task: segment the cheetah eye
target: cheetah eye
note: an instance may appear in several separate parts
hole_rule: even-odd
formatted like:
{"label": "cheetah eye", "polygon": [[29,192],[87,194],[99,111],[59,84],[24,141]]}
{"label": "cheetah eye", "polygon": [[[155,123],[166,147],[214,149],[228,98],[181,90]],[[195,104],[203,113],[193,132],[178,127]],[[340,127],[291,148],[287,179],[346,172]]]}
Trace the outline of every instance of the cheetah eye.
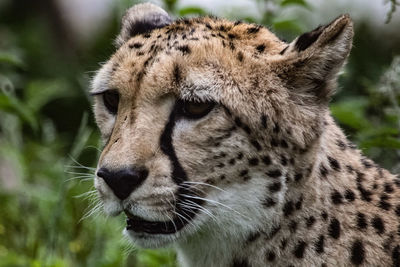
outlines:
{"label": "cheetah eye", "polygon": [[117,115],[119,100],[119,95],[117,91],[115,90],[109,90],[107,91],[106,91],[102,94],[103,100],[104,103],[109,112],[115,115],[116,113]]}
{"label": "cheetah eye", "polygon": [[212,102],[201,102],[187,101],[183,101],[182,106],[182,114],[187,118],[194,119],[198,119],[206,115],[212,110],[216,103]]}

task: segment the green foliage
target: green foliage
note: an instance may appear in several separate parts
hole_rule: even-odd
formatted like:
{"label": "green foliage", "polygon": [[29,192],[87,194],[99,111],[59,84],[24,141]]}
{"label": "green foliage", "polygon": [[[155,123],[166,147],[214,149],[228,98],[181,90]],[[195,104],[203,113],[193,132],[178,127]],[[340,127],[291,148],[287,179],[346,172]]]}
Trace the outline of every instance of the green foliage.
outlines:
{"label": "green foliage", "polygon": [[[130,6],[132,1],[119,0],[112,21],[103,27],[103,33],[89,44],[79,46],[69,39],[64,29],[44,13],[34,7],[34,1],[6,1],[1,3],[0,16],[0,217],[0,266],[137,266],[142,267],[175,266],[175,254],[169,250],[149,250],[135,249],[122,240],[120,233],[124,226],[124,218],[105,218],[99,213],[94,191],[92,178],[101,143],[90,109],[91,103],[87,96],[88,78],[85,74],[96,69],[97,63],[105,60],[113,50],[111,41],[117,34],[119,19],[123,10]],[[356,31],[355,48],[340,83],[341,90],[335,98],[331,108],[336,120],[344,127],[350,138],[360,146],[366,154],[393,171],[399,171],[400,93],[400,59],[392,60],[394,54],[399,54],[400,40],[393,38],[391,45],[375,40],[371,29],[361,25]],[[281,19],[279,15],[281,11],[294,6],[313,12],[311,6],[304,0],[258,1],[259,6],[267,2],[274,3],[277,8],[273,10],[263,10],[260,18],[242,17],[240,12],[231,14],[231,18],[269,25],[282,37],[292,38],[306,29],[299,18]],[[188,6],[178,9],[178,0],[164,0],[165,7],[177,16],[204,15],[208,12],[197,6]]]}

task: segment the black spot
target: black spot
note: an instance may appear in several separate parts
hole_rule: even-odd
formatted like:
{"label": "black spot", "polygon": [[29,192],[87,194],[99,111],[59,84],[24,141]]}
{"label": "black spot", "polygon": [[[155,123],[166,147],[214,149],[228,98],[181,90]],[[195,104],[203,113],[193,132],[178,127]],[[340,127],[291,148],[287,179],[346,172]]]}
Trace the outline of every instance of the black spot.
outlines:
{"label": "black spot", "polygon": [[191,50],[188,45],[181,45],[183,46],[178,46],[177,49],[181,51],[184,55],[192,53],[191,52]]}
{"label": "black spot", "polygon": [[351,202],[355,200],[355,195],[353,191],[349,189],[348,188],[345,192],[345,197],[347,200]]}
{"label": "black spot", "polygon": [[337,205],[340,204],[344,203],[343,202],[343,196],[336,190],[334,190],[334,191],[331,195],[332,202]]}
{"label": "black spot", "polygon": [[277,124],[276,123],[273,129],[273,131],[276,135],[277,134],[280,132],[280,126]]}
{"label": "black spot", "polygon": [[141,43],[132,43],[134,44],[131,44],[130,43],[129,48],[133,48],[138,49],[142,47],[144,45]]}
{"label": "black spot", "polygon": [[297,173],[296,175],[295,173],[294,179],[297,183],[298,182],[303,178],[303,174],[301,173]]}
{"label": "black spot", "polygon": [[220,180],[223,180],[227,177],[224,175],[220,175],[219,179],[220,177]]}
{"label": "black spot", "polygon": [[235,39],[237,36],[235,34],[229,33],[228,34],[228,38],[231,39]]}
{"label": "black spot", "polygon": [[341,229],[340,222],[335,218],[333,218],[330,222],[329,226],[328,231],[329,234],[332,238],[337,239],[340,237]]}
{"label": "black spot", "polygon": [[269,156],[264,156],[263,155],[262,160],[265,165],[270,165],[271,164],[271,160]]}
{"label": "black spot", "polygon": [[297,202],[296,201],[295,207],[298,211],[299,210],[302,208],[303,199],[303,196],[301,196]]}
{"label": "black spot", "polygon": [[400,217],[400,204],[396,206],[395,211],[396,215]]}
{"label": "black spot", "polygon": [[240,160],[243,158],[243,153],[241,152],[239,152],[237,156],[237,159]]}
{"label": "black spot", "polygon": [[338,161],[334,158],[328,156],[328,160],[332,169],[336,170],[334,171],[339,171],[340,169],[340,165]]}
{"label": "black spot", "polygon": [[346,143],[341,140],[337,140],[337,144],[338,146],[341,150],[345,150],[346,148]]}
{"label": "black spot", "polygon": [[326,177],[328,173],[328,171],[324,165],[322,163],[320,166],[320,173],[322,177]]}
{"label": "black spot", "polygon": [[303,258],[305,250],[305,249],[307,245],[304,241],[300,241],[296,246],[293,252],[293,254],[294,254],[296,258]]}
{"label": "black spot", "polygon": [[234,165],[236,161],[233,157],[232,159],[230,159],[228,163],[231,165]]}
{"label": "black spot", "polygon": [[270,144],[271,142],[271,146],[276,147],[278,146],[278,142],[277,139],[273,138],[272,137]]}
{"label": "black spot", "polygon": [[367,169],[372,167],[373,165],[368,159],[364,158],[363,159],[362,157],[361,162],[364,166],[366,169],[367,167]]}
{"label": "black spot", "polygon": [[325,220],[327,220],[328,216],[327,212],[325,211],[323,211],[321,215],[321,217]]}
{"label": "black spot", "polygon": [[235,46],[233,42],[231,42],[233,41],[229,42],[229,46],[232,51],[235,50]]}
{"label": "black spot", "polygon": [[275,253],[271,251],[268,251],[267,254],[267,260],[270,262],[274,261],[276,257]]}
{"label": "black spot", "polygon": [[281,250],[284,250],[286,248],[287,244],[287,239],[283,239],[281,242],[280,247]]}
{"label": "black spot", "polygon": [[281,225],[275,225],[267,235],[267,239],[271,239],[273,237],[280,231],[281,227]]}
{"label": "black spot", "polygon": [[369,202],[373,199],[371,198],[372,192],[368,190],[367,190],[363,187],[361,183],[364,178],[365,174],[360,172],[357,172],[357,176],[356,180],[357,184],[357,188],[359,191],[361,195],[361,199],[365,201]]}
{"label": "black spot", "polygon": [[384,194],[380,197],[380,200],[378,206],[383,209],[386,210],[390,210],[391,206],[391,204],[386,200],[389,200],[389,196]]}
{"label": "black spot", "polygon": [[266,173],[267,175],[273,178],[277,178],[281,176],[282,175],[280,170],[278,169],[274,170],[272,170]]}
{"label": "black spot", "polygon": [[248,134],[251,134],[251,129],[248,127],[250,126],[244,125],[243,126],[244,131]]}
{"label": "black spot", "polygon": [[266,47],[264,44],[259,44],[261,45],[256,46],[256,50],[260,53],[264,52],[264,51]]}
{"label": "black spot", "polygon": [[240,173],[241,178],[242,177],[248,174],[249,171],[246,169],[244,171],[243,169]]}
{"label": "black spot", "polygon": [[239,117],[236,117],[234,120],[235,124],[239,127],[243,127],[241,126],[243,125]]}
{"label": "black spot", "polygon": [[298,223],[296,221],[292,220],[291,222],[290,220],[289,227],[290,231],[294,233],[297,229]]}
{"label": "black spot", "polygon": [[243,53],[240,51],[239,51],[237,55],[237,59],[241,62],[243,61],[244,57]]}
{"label": "black spot", "polygon": [[267,116],[266,115],[262,115],[261,118],[261,123],[264,128],[267,128]]}
{"label": "black spot", "polygon": [[288,165],[287,164],[287,158],[283,155],[281,155],[281,164],[284,166]]}
{"label": "black spot", "polygon": [[394,190],[391,184],[389,183],[385,183],[384,186],[384,190],[385,192],[390,194],[390,192],[391,194]]}
{"label": "black spot", "polygon": [[398,245],[393,249],[392,254],[393,267],[400,267],[400,245]]}
{"label": "black spot", "polygon": [[383,220],[380,217],[376,216],[372,219],[371,224],[374,228],[375,228],[377,233],[379,234],[383,234],[385,232],[385,228]]}
{"label": "black spot", "polygon": [[365,214],[359,212],[357,215],[357,225],[358,229],[362,230],[367,228],[368,224],[367,225],[367,220]]}
{"label": "black spot", "polygon": [[309,228],[314,224],[316,220],[314,216],[311,216],[306,219],[306,224],[307,228]]}
{"label": "black spot", "polygon": [[287,142],[285,140],[281,140],[281,147],[284,148],[288,148],[289,147]]}
{"label": "black spot", "polygon": [[283,210],[284,216],[289,216],[293,213],[294,209],[294,203],[291,201],[289,201],[284,205]]}
{"label": "black spot", "polygon": [[250,166],[254,166],[258,165],[259,161],[259,159],[257,158],[250,158],[252,159],[248,159],[250,160],[248,161]]}
{"label": "black spot", "polygon": [[295,46],[298,51],[302,51],[306,49],[314,43],[318,38],[322,32],[323,31],[323,27],[321,26],[312,31],[302,34],[297,40],[295,44]]}
{"label": "black spot", "polygon": [[216,166],[216,167],[221,168],[225,167],[225,164],[223,163],[218,163]]}
{"label": "black spot", "polygon": [[322,235],[320,235],[316,243],[315,244],[315,248],[316,252],[320,254],[324,252],[324,236]]}
{"label": "black spot", "polygon": [[210,24],[209,23],[205,23],[205,25],[208,29],[212,30],[212,28]]}
{"label": "black spot", "polygon": [[351,259],[350,259],[353,264],[358,265],[362,264],[364,262],[365,252],[363,244],[360,240],[355,240],[351,248]]}
{"label": "black spot", "polygon": [[251,144],[258,150],[256,151],[261,151],[262,147],[261,146],[258,142],[259,141],[254,140],[251,140]]}
{"label": "black spot", "polygon": [[247,29],[247,33],[249,34],[253,34],[258,32],[260,30],[260,26],[253,26],[255,27],[251,27]]}
{"label": "black spot", "polygon": [[281,187],[281,182],[276,182],[268,186],[270,192],[272,193],[280,191]]}
{"label": "black spot", "polygon": [[254,232],[249,235],[246,242],[249,243],[253,242],[261,236],[259,235],[261,235],[259,231],[255,232]]}

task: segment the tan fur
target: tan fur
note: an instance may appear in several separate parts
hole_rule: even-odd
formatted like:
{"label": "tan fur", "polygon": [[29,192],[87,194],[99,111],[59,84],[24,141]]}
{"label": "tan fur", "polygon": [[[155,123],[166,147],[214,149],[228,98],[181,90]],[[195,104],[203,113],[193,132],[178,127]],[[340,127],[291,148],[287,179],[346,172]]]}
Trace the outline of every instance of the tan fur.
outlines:
{"label": "tan fur", "polygon": [[[95,110],[96,119],[103,136],[107,142],[99,161],[99,167],[118,169],[130,166],[145,166],[150,172],[145,182],[124,201],[119,201],[101,178],[97,177],[95,182],[108,213],[117,214],[123,210],[147,220],[172,220],[178,186],[172,179],[172,162],[160,148],[160,138],[165,128],[176,99],[206,101],[212,100],[218,104],[209,114],[198,120],[177,120],[172,136],[172,143],[179,161],[188,176],[188,180],[201,183],[192,186],[200,196],[208,199],[193,220],[176,234],[165,236],[140,235],[126,232],[138,245],[149,247],[163,246],[172,243],[176,246],[181,264],[187,266],[347,266],[359,264],[365,266],[399,266],[400,223],[400,180],[365,158],[348,141],[330,115],[327,103],[335,88],[336,76],[350,52],[353,31],[351,19],[345,14],[323,29],[316,41],[302,51],[295,47],[300,38],[287,45],[265,28],[245,23],[235,24],[224,19],[202,18],[175,21],[168,26],[128,38],[123,27],[124,38],[118,40],[121,46],[99,72],[93,83],[93,93],[111,89],[119,90],[120,100],[117,116],[113,116],[105,109],[100,96],[96,97]],[[357,213],[364,213],[367,225],[364,230],[357,225]],[[352,252],[356,240],[362,243],[362,259],[354,259],[361,251]],[[384,227],[382,233],[372,225],[375,217],[382,220]],[[127,13],[125,26],[135,22],[135,17]],[[340,225],[339,234],[331,228],[336,219]],[[280,169],[280,177],[272,177],[267,173]],[[323,251],[317,249],[321,235],[324,241]],[[265,156],[270,157],[271,163],[262,162]],[[249,163],[255,157],[258,161],[256,165]],[[354,195],[354,200],[348,197],[351,191]],[[134,12],[142,12],[139,5]],[[147,5],[145,12],[153,12]],[[190,51],[181,48],[187,45]],[[263,117],[267,118],[265,127]]]}

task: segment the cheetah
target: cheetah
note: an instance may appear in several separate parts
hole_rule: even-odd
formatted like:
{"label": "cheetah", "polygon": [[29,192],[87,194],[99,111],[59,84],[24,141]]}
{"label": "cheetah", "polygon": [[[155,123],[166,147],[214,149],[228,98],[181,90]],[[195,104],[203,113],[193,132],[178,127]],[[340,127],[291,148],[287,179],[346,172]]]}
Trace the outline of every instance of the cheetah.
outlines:
{"label": "cheetah", "polygon": [[147,248],[174,246],[180,266],[254,266],[400,266],[400,179],[367,158],[350,142],[331,116],[328,105],[336,86],[337,77],[352,48],[353,25],[349,15],[341,15],[330,23],[303,34],[290,43],[281,40],[263,26],[211,17],[173,19],[160,7],[147,3],[132,6],[123,17],[121,30],[116,40],[116,51],[97,73],[92,82],[91,94],[94,98],[94,114],[105,144],[99,159],[94,182],[107,214],[116,215],[124,212],[128,218],[124,234],[136,245]]}

